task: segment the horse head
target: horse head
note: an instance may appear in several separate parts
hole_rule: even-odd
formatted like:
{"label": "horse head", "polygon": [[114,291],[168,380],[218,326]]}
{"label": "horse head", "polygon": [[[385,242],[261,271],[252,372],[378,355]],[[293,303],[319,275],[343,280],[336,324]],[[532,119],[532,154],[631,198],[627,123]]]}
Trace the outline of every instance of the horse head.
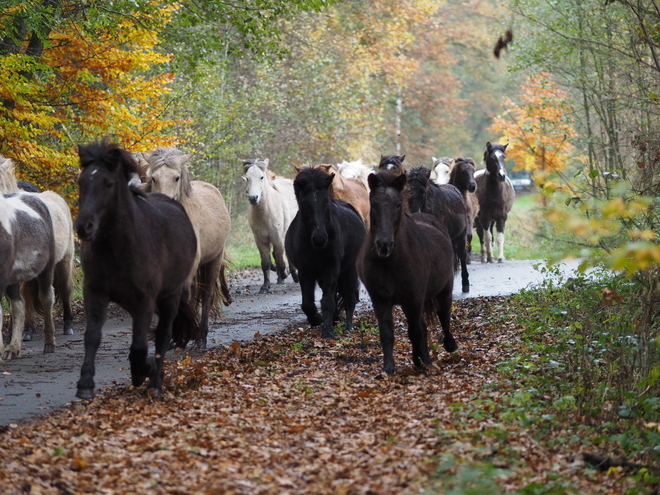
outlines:
{"label": "horse head", "polygon": [[191,158],[192,154],[186,154],[175,148],[167,148],[159,147],[153,152],[144,154],[144,157],[149,164],[148,179],[151,183],[151,191],[162,193],[180,202],[189,197],[192,191],[190,172],[186,164]]}
{"label": "horse head", "polygon": [[447,184],[449,181],[449,177],[454,164],[454,159],[447,157],[435,158],[437,157],[432,157],[432,175],[431,177],[433,181],[439,184]]}
{"label": "horse head", "polygon": [[455,164],[451,171],[449,183],[453,184],[461,190],[466,190],[473,193],[477,190],[477,184],[474,178],[474,174],[476,169],[475,163],[473,159],[469,157],[459,157],[455,159]]}
{"label": "horse head", "polygon": [[138,166],[133,159],[130,153],[120,148],[117,144],[104,141],[78,147],[79,160],[82,169],[78,179],[79,189],[79,213],[73,226],[81,240],[90,241],[95,238],[101,225],[108,215],[112,215],[117,204],[121,204],[120,196],[124,193],[128,195],[129,181],[134,175],[139,174]]}
{"label": "horse head", "polygon": [[19,188],[17,182],[14,172],[14,165],[12,160],[1,155],[0,156],[0,194],[8,194],[18,192]]}
{"label": "horse head", "polygon": [[402,217],[407,210],[403,192],[407,181],[406,174],[397,171],[379,170],[378,172],[369,176],[370,198],[371,211],[370,216],[370,232],[374,242],[373,248],[377,256],[381,258],[387,258],[392,254],[395,237],[399,229]]}
{"label": "horse head", "polygon": [[424,166],[412,168],[407,174],[407,181],[410,194],[409,197],[410,212],[417,212],[424,211],[426,203],[427,191],[429,184],[431,172],[429,169]]}
{"label": "horse head", "polygon": [[484,163],[485,161],[487,171],[502,182],[506,180],[506,170],[504,164],[506,156],[506,149],[508,145],[494,144],[487,142],[486,149],[484,156]]}
{"label": "horse head", "polygon": [[242,178],[246,183],[246,194],[251,205],[256,206],[260,204],[263,194],[264,184],[268,179],[267,175],[268,171],[269,159],[267,158],[263,160],[257,159],[243,161],[245,172]]}
{"label": "horse head", "polygon": [[303,223],[311,234],[312,246],[319,249],[325,247],[329,239],[327,225],[330,218],[331,199],[330,188],[335,177],[334,173],[328,173],[324,168],[314,167],[303,167],[296,177],[293,184],[300,215]]}
{"label": "horse head", "polygon": [[381,155],[381,158],[378,167],[379,170],[384,170],[395,171],[401,174],[405,174],[405,169],[403,165],[404,160],[406,155]]}

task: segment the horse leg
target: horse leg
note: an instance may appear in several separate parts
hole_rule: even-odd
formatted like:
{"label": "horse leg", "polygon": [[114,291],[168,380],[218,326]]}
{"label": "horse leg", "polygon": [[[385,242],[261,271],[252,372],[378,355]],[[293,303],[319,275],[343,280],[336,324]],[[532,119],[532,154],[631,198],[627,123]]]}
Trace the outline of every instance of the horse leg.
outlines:
{"label": "horse leg", "polygon": [[150,378],[148,388],[153,390],[154,397],[161,397],[163,394],[162,386],[164,373],[163,370],[164,358],[170,344],[172,337],[172,325],[178,310],[181,294],[177,293],[157,302],[159,314],[158,323],[155,332],[155,356],[149,360],[151,368]]}
{"label": "horse leg", "polygon": [[54,302],[53,275],[53,271],[45,271],[37,278],[39,290],[39,299],[44,312],[44,353],[52,353],[55,351],[54,322],[52,313]]}
{"label": "horse leg", "polygon": [[[484,228],[484,239],[486,251],[486,262],[491,263],[493,262],[492,251],[493,240],[492,237],[492,229],[493,223],[492,225],[492,221],[487,228]],[[482,250],[482,263],[484,260],[484,255]]]}
{"label": "horse leg", "polygon": [[451,353],[457,350],[457,344],[450,330],[451,321],[452,295],[453,288],[449,287],[440,292],[436,298],[437,314],[442,328],[443,336],[443,346],[447,352]]}
{"label": "horse leg", "polygon": [[260,289],[259,293],[261,294],[270,293],[270,277],[269,273],[271,268],[270,251],[270,245],[267,243],[259,243],[258,246],[261,262],[261,268],[263,273],[264,281]]}
{"label": "horse leg", "polygon": [[428,340],[427,327],[422,314],[421,306],[416,306],[406,305],[405,309],[402,305],[403,311],[406,317],[408,325],[408,333],[409,339],[412,345],[412,359],[415,366],[419,368],[423,368],[431,362],[428,347]]}
{"label": "horse leg", "polygon": [[276,267],[278,276],[277,283],[280,284],[284,282],[288,275],[286,262],[284,256],[284,247],[283,242],[279,241],[273,244],[273,254],[275,258],[276,262]]}
{"label": "horse leg", "polygon": [[466,239],[462,234],[456,244],[456,254],[460,262],[461,268],[462,288],[462,292],[468,293],[470,289],[469,280],[469,274],[467,268],[467,258]]}
{"label": "horse leg", "polygon": [[55,269],[53,283],[55,293],[60,299],[62,303],[63,315],[63,335],[73,335],[73,317],[71,307],[72,281],[71,274],[72,260],[70,257],[66,257],[55,265]]}
{"label": "horse leg", "polygon": [[302,299],[301,308],[307,317],[308,321],[311,326],[317,326],[324,322],[317,309],[314,300],[314,295],[316,282],[313,278],[300,274],[300,283]]}
{"label": "horse leg", "polygon": [[[153,316],[154,311],[152,302],[143,301],[145,302],[136,305],[139,310],[132,312],[132,341],[129,353],[129,359],[131,371],[132,384],[136,387],[140,386],[147,377],[151,377],[154,370],[153,362],[148,361],[148,332]],[[158,316],[159,322],[163,316],[159,314]]]}
{"label": "horse leg", "polygon": [[85,352],[83,364],[81,370],[81,376],[77,384],[77,390],[76,397],[83,399],[90,399],[94,397],[94,393],[95,357],[99,346],[101,342],[101,331],[105,321],[109,299],[105,294],[94,294],[87,290],[84,290],[84,303],[86,319],[86,327],[84,337],[84,342]]}
{"label": "horse leg", "polygon": [[333,326],[334,315],[336,307],[337,283],[335,277],[331,280],[324,280],[321,286],[322,292],[321,305],[321,309],[323,321],[322,332],[322,338],[327,339],[334,339],[335,337]]}
{"label": "horse leg", "polygon": [[217,281],[221,271],[223,263],[222,255],[200,267],[198,271],[201,287],[201,312],[200,331],[201,335],[200,342],[200,348],[207,349],[208,322],[210,314],[215,304],[219,309],[219,304],[220,294],[217,288]]}
{"label": "horse leg", "polygon": [[473,238],[472,227],[470,226],[467,233],[466,238],[466,262],[467,264],[471,264],[472,241]]}
{"label": "horse leg", "polygon": [[341,294],[343,301],[346,315],[345,328],[345,333],[351,333],[353,330],[353,317],[355,308],[359,294],[359,281],[356,270],[348,270],[342,277],[339,282],[338,292]]}
{"label": "horse leg", "polygon": [[480,242],[480,250],[481,262],[484,263],[486,262],[486,242],[484,238],[485,236],[485,229],[478,220],[475,223],[478,237]]}
{"label": "horse leg", "polygon": [[6,294],[9,301],[12,326],[12,333],[9,345],[5,348],[0,358],[9,360],[20,356],[22,336],[25,320],[25,304],[22,296],[20,292],[20,283],[6,286]]}
{"label": "horse leg", "polygon": [[497,237],[497,249],[498,263],[502,263],[505,259],[503,251],[504,241],[504,235],[505,219],[498,219],[496,223]]}
{"label": "horse leg", "polygon": [[388,375],[394,375],[395,369],[393,356],[394,336],[394,330],[392,310],[392,305],[381,301],[377,301],[372,298],[372,304],[375,315],[378,322],[380,340],[383,351],[383,357],[384,361],[383,368]]}
{"label": "horse leg", "polygon": [[294,282],[298,284],[299,280],[298,272],[294,265],[289,261],[289,268],[291,276]]}

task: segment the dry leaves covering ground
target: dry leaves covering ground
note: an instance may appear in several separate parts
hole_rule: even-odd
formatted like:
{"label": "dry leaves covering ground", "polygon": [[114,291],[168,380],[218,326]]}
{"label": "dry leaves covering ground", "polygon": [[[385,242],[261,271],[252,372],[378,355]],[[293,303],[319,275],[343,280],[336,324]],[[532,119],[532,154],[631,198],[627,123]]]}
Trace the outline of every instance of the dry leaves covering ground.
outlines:
{"label": "dry leaves covering ground", "polygon": [[[15,426],[0,434],[0,493],[68,493],[279,494],[366,494],[445,493],[447,480],[461,467],[488,460],[503,469],[489,491],[514,491],[535,481],[543,484],[556,477],[572,482],[583,493],[619,493],[621,475],[597,473],[583,465],[576,450],[550,451],[519,426],[498,424],[501,400],[516,387],[510,382],[498,383],[497,363],[514,354],[520,345],[514,320],[498,318],[496,324],[485,316],[505,309],[505,298],[459,300],[454,307],[454,328],[460,351],[451,357],[438,346],[434,364],[424,375],[411,367],[411,351],[400,312],[396,347],[397,375],[391,378],[381,373],[382,358],[375,320],[361,319],[353,336],[332,341],[321,340],[319,332],[308,328],[287,330],[278,335],[208,352],[200,357],[166,363],[166,398],[151,400],[144,388],[116,387],[101,391],[95,400],[75,403],[70,408],[21,426]],[[478,415],[461,414],[481,397],[489,399]],[[438,469],[449,457],[457,462],[452,468]],[[435,348],[440,333],[431,336]]]}

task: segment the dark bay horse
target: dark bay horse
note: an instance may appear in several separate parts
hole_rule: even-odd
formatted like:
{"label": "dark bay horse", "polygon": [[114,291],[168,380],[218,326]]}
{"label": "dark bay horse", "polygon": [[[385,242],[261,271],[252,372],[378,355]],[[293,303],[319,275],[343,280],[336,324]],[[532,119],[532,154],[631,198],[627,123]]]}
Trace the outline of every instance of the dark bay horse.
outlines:
{"label": "dark bay horse", "polygon": [[393,374],[395,369],[393,355],[394,336],[393,305],[400,305],[408,321],[408,334],[413,348],[412,357],[414,365],[421,367],[430,363],[427,338],[427,322],[432,323],[439,319],[443,332],[443,345],[448,352],[456,351],[457,346],[450,330],[451,311],[455,261],[451,240],[445,226],[435,216],[425,213],[409,214],[405,193],[406,175],[391,171],[380,171],[369,176],[371,212],[371,227],[360,251],[357,263],[358,273],[370,296],[379,327],[381,344],[383,348],[385,373]]}
{"label": "dark bay horse", "polygon": [[430,179],[431,170],[423,166],[412,168],[407,174],[407,178],[409,193],[409,204],[411,213],[424,212],[435,215],[445,225],[452,240],[453,250],[461,266],[462,286],[462,292],[469,292],[469,274],[467,268],[467,235],[471,230],[471,225],[468,221],[466,207],[463,196],[457,188],[450,184],[438,184]]}
{"label": "dark bay horse", "polygon": [[[311,326],[322,325],[322,338],[334,338],[333,321],[341,308],[346,310],[346,332],[352,332],[352,318],[358,295],[359,283],[356,267],[356,258],[366,234],[366,229],[361,217],[351,205],[343,201],[331,198],[330,190],[335,174],[328,174],[323,168],[305,167],[300,170],[294,181],[294,188],[298,205],[298,211],[286,233],[285,246],[287,257],[297,269],[302,296],[302,308]],[[317,310],[314,299],[316,283],[322,288],[321,315]]]}
{"label": "dark bay horse", "polygon": [[[133,386],[140,386],[147,377],[156,397],[162,396],[163,365],[164,357],[172,342],[181,348],[200,335],[197,315],[189,300],[191,273],[197,250],[197,243],[193,227],[183,207],[176,201],[161,193],[147,194],[127,182],[138,172],[137,165],[129,153],[118,146],[104,141],[78,147],[81,169],[79,178],[80,206],[75,228],[81,241],[81,262],[84,275],[83,292],[86,319],[85,354],[76,396],[85,399],[94,397],[95,356],[101,341],[101,333],[110,300],[128,311],[132,318],[132,340],[129,356]],[[158,323],[155,330],[155,356],[148,358],[148,336],[150,323],[157,309]]]}
{"label": "dark bay horse", "polygon": [[473,235],[472,231],[475,219],[479,211],[479,203],[476,195],[477,185],[474,175],[476,170],[476,166],[474,160],[469,157],[457,157],[454,161],[454,165],[449,176],[449,183],[457,188],[463,196],[465,203],[468,219],[467,242],[467,263],[470,264],[471,260],[472,241]]}
{"label": "dark bay horse", "polygon": [[398,173],[405,173],[406,171],[403,162],[405,159],[406,155],[381,155],[380,161],[378,166],[378,170],[384,170],[395,171]]}
{"label": "dark bay horse", "polygon": [[493,262],[493,227],[496,227],[497,233],[498,262],[503,262],[505,258],[503,250],[504,244],[504,230],[507,217],[515,199],[515,192],[511,182],[506,175],[506,170],[504,166],[507,145],[492,144],[488,141],[484,155],[486,169],[475,172],[475,179],[477,183],[477,196],[479,204],[479,211],[475,219],[475,225],[481,246],[481,262]]}

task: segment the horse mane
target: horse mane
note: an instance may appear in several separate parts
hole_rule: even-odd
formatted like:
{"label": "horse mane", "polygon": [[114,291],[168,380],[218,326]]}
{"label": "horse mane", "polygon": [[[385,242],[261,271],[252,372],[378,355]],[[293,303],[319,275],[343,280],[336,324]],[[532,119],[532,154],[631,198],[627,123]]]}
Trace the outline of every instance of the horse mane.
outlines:
{"label": "horse mane", "polygon": [[303,190],[311,185],[316,186],[321,185],[325,186],[327,184],[330,192],[331,192],[332,182],[328,183],[331,179],[330,178],[334,179],[333,174],[331,174],[322,166],[307,165],[300,168],[294,182],[294,188],[297,190]]}
{"label": "horse mane", "polygon": [[[80,163],[82,169],[92,165],[99,165],[114,173],[121,166],[127,185],[134,176],[139,176],[140,170],[131,153],[126,150],[121,148],[117,143],[113,143],[103,139],[102,141],[78,146],[78,151]],[[129,188],[134,195],[145,196],[144,192],[136,186],[130,185]]]}
{"label": "horse mane", "polygon": [[508,144],[504,145],[498,144],[497,143],[493,144],[489,142],[488,141],[486,149],[484,153],[483,158],[484,163],[487,163],[488,157],[495,151],[499,150],[503,152],[504,153],[506,153],[506,148]]}
{"label": "horse mane", "polygon": [[476,171],[476,164],[471,157],[457,157],[454,161],[454,165],[451,170],[450,175],[450,183],[455,183],[459,170],[463,164],[471,164]]}
{"label": "horse mane", "polygon": [[181,176],[181,190],[183,197],[188,198],[192,194],[191,178],[189,170],[186,164],[190,158],[191,154],[186,154],[174,147],[159,147],[145,157],[149,163],[149,173],[151,174],[155,171],[164,166],[171,168],[180,172]]}
{"label": "horse mane", "polygon": [[17,182],[14,172],[14,165],[12,160],[1,155],[0,156],[0,193],[7,194],[19,192],[19,188]]}
{"label": "horse mane", "polygon": [[412,168],[407,174],[408,183],[414,181],[419,182],[423,184],[428,184],[430,180],[431,170],[426,167],[427,166],[422,165],[422,166]]}
{"label": "horse mane", "polygon": [[381,155],[381,158],[378,167],[379,170],[394,170],[400,173],[405,173],[405,167],[402,165],[406,155]]}

